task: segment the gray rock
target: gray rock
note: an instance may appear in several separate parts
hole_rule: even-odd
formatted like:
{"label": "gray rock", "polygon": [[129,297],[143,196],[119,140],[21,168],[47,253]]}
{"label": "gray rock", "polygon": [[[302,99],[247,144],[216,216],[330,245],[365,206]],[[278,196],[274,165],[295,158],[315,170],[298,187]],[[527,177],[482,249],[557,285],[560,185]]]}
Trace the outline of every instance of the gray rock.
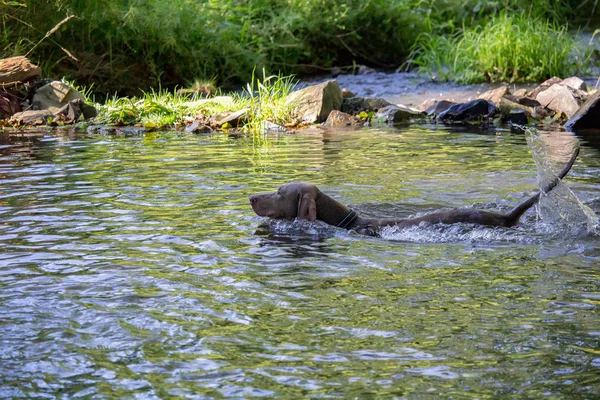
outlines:
{"label": "gray rock", "polygon": [[543,106],[557,113],[562,112],[570,118],[576,113],[582,103],[582,101],[576,94],[575,90],[570,88],[570,87],[559,84],[553,84],[551,87],[537,95],[536,100]]}
{"label": "gray rock", "polygon": [[45,125],[55,117],[52,112],[48,110],[29,110],[14,114],[9,121],[12,124],[38,125]]}
{"label": "gray rock", "polygon": [[413,118],[421,117],[425,114],[401,105],[391,105],[382,108],[374,115],[374,119],[379,120],[385,123],[392,124],[397,124],[406,122]]}
{"label": "gray rock", "polygon": [[379,110],[379,109],[393,104],[381,98],[374,98],[356,97],[344,99],[341,107],[341,111],[353,115],[355,115],[361,112],[370,112]]}
{"label": "gray rock", "polygon": [[329,115],[327,119],[322,126],[326,128],[333,128],[350,127],[355,128],[362,127],[365,123],[361,120],[351,115],[337,110],[333,110]]}
{"label": "gray rock", "polygon": [[588,92],[588,87],[586,83],[581,79],[578,77],[572,77],[565,79],[559,84],[566,86],[573,88],[572,89],[584,91]]}
{"label": "gray rock", "polygon": [[493,103],[497,106],[499,105],[500,101],[501,98],[506,95],[509,94],[509,89],[508,85],[503,85],[499,87],[488,91],[479,96],[478,99],[488,100],[489,101]]}
{"label": "gray rock", "polygon": [[570,131],[587,130],[600,130],[600,91],[596,91],[578,110],[565,124],[565,128]]}
{"label": "gray rock", "polygon": [[295,114],[299,116],[304,121],[312,123],[325,121],[330,112],[334,110],[340,110],[342,103],[342,96],[340,88],[336,80],[330,80],[325,82],[302,89],[291,93],[286,100],[286,104],[292,107]]}
{"label": "gray rock", "polygon": [[80,100],[85,101],[85,97],[79,92],[71,87],[67,84],[59,81],[54,81],[39,88],[34,95],[32,103],[32,108],[35,110],[49,110],[53,113],[57,113],[63,107],[73,100]]}
{"label": "gray rock", "polygon": [[449,101],[445,100],[441,100],[443,101],[436,102],[427,108],[426,112],[428,116],[435,118],[436,117],[440,114],[445,111],[450,107],[456,104],[456,103]]}
{"label": "gray rock", "polygon": [[455,104],[439,115],[438,118],[444,122],[463,122],[474,121],[492,116],[496,112],[496,108],[494,104],[486,100],[480,99],[463,103]]}
{"label": "gray rock", "polygon": [[555,76],[547,80],[531,91],[529,92],[527,96],[531,98],[536,99],[538,95],[542,92],[546,90],[555,84],[562,82],[561,78]]}

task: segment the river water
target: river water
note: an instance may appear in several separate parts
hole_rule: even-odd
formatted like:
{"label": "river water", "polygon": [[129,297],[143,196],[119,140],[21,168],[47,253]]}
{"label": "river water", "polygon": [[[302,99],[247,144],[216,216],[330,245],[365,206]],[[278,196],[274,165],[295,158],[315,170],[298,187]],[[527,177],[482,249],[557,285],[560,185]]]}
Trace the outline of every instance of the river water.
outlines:
{"label": "river water", "polygon": [[[270,221],[253,214],[247,199],[250,194],[273,190],[292,179],[316,183],[322,191],[370,216],[408,216],[440,208],[467,206],[507,210],[536,188],[537,172],[526,138],[519,134],[447,130],[435,126],[257,137],[200,136],[178,132],[124,134],[115,136],[57,133],[2,136],[0,147],[0,397],[81,398],[208,398],[261,396],[287,398],[594,398],[600,393],[600,241],[579,211],[582,207],[600,214],[600,151],[582,141],[581,156],[564,182],[582,203],[548,197],[546,206],[527,213],[520,226],[512,229],[467,226],[422,226],[405,231],[388,230],[378,239],[306,221]],[[559,154],[551,164],[558,169],[565,156]],[[558,143],[573,141],[559,134]]]}

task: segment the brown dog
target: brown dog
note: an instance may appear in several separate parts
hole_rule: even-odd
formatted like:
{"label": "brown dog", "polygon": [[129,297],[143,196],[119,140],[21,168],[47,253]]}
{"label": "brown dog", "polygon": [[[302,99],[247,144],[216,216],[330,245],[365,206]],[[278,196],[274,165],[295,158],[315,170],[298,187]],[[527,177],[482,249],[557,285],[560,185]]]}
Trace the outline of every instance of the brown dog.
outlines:
{"label": "brown dog", "polygon": [[[252,195],[249,200],[254,211],[257,215],[278,219],[295,218],[311,221],[318,219],[330,225],[342,228],[355,230],[363,234],[377,235],[381,228],[389,226],[404,228],[417,225],[423,222],[450,224],[462,222],[490,226],[510,227],[516,225],[523,214],[539,200],[540,192],[534,194],[522,202],[507,214],[467,208],[462,208],[430,213],[419,217],[404,219],[384,219],[364,218],[359,216],[349,208],[323,193],[314,185],[303,182],[291,182],[280,187],[277,192]],[[542,188],[544,193],[550,192],[569,171],[574,163],[579,153],[579,148],[576,148],[571,158],[555,179]]]}

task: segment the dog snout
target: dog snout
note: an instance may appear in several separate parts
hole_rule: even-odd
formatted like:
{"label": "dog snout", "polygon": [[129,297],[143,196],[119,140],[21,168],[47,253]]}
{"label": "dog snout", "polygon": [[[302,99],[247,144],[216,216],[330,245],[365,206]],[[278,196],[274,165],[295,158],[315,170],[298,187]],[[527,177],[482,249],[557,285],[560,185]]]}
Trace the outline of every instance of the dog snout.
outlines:
{"label": "dog snout", "polygon": [[255,203],[258,199],[258,196],[256,195],[251,195],[249,198],[249,200],[251,204]]}

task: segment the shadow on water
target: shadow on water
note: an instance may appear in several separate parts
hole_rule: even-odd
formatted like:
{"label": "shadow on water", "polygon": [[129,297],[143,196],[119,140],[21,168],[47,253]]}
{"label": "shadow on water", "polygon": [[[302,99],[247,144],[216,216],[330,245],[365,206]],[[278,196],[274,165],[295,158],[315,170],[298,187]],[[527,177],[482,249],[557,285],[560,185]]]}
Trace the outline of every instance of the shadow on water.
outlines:
{"label": "shadow on water", "polygon": [[[524,135],[450,130],[439,127],[412,127],[258,137],[198,136],[181,132],[153,132],[113,136],[45,133],[0,138],[0,397],[87,397],[122,398],[275,397],[436,398],[455,397],[504,398],[593,398],[600,388],[598,377],[600,343],[598,237],[568,227],[587,227],[576,213],[572,219],[550,219],[569,196],[527,213],[517,229],[485,229],[468,225],[424,226],[367,237],[319,223],[265,220],[253,215],[247,200],[250,194],[269,191],[290,180],[310,181],[332,197],[370,216],[407,216],[442,208],[469,207],[509,210],[538,186],[537,173],[561,168],[572,135],[540,133],[549,161],[536,166]],[[596,216],[600,210],[600,153],[583,141],[581,155],[564,184]]]}

